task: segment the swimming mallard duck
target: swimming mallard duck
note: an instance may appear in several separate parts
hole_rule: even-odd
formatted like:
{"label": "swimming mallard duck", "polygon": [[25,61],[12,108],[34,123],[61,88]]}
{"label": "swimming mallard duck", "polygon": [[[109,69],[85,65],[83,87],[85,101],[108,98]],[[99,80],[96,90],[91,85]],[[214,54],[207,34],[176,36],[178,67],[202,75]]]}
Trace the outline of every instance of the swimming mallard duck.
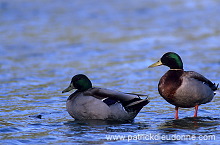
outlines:
{"label": "swimming mallard duck", "polygon": [[92,87],[92,83],[91,82],[87,76],[82,74],[78,74],[73,77],[69,86],[69,87],[62,91],[62,93],[68,92],[73,89],[78,89],[72,94],[71,94],[67,100],[66,105],[67,110],[70,115],[74,118],[78,120],[95,119],[107,120],[111,120],[126,121],[134,119],[139,112],[143,107],[149,103],[148,99],[142,99],[138,96],[143,96],[139,94],[124,93],[107,89],[102,88]]}
{"label": "swimming mallard duck", "polygon": [[171,104],[175,105],[175,119],[178,119],[178,109],[179,107],[186,108],[195,107],[195,110],[194,117],[197,117],[198,107],[199,105],[204,104],[210,102],[213,98],[215,94],[215,92],[218,88],[218,85],[216,85],[202,75],[196,72],[192,71],[184,71],[183,68],[183,64],[181,59],[179,55],[173,52],[167,52],[169,53],[165,53],[159,61],[149,66],[149,67],[153,67],[163,65],[167,66],[170,68],[161,78],[158,85],[158,90],[160,94],[165,100]]}

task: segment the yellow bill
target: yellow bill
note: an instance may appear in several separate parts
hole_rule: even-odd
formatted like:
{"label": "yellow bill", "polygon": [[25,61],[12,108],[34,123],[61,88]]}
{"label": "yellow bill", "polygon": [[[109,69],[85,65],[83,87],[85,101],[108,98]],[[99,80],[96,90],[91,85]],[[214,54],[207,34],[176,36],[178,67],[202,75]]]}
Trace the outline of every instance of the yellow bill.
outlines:
{"label": "yellow bill", "polygon": [[150,68],[158,66],[163,65],[160,59],[159,61],[158,61],[155,63],[147,67]]}
{"label": "yellow bill", "polygon": [[67,88],[62,91],[62,93],[68,92],[74,89],[75,89],[73,85],[71,83]]}

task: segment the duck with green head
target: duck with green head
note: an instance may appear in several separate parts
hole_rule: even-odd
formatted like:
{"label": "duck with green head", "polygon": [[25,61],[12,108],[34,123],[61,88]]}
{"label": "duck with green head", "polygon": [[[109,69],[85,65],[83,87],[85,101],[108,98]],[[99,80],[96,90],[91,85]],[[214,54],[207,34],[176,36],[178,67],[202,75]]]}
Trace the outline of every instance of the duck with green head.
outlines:
{"label": "duck with green head", "polygon": [[71,94],[67,100],[66,105],[67,110],[70,115],[74,118],[78,120],[96,119],[107,120],[128,121],[134,119],[139,112],[143,107],[149,103],[148,99],[142,99],[138,96],[144,96],[144,95],[128,93],[124,93],[107,89],[101,88],[93,87],[91,82],[87,76],[83,74],[78,74],[73,77],[69,86],[69,87],[62,91],[62,93],[68,92],[74,89],[76,89],[76,91],[72,94]]}
{"label": "duck with green head", "polygon": [[173,52],[168,52],[163,55],[159,61],[149,66],[149,68],[158,66],[163,65],[167,66],[170,68],[161,78],[158,85],[158,90],[161,96],[168,102],[173,105],[175,105],[175,119],[178,119],[178,109],[179,107],[186,108],[195,107],[195,110],[194,117],[197,117],[198,110],[198,106],[209,102],[214,98],[215,92],[218,88],[218,85],[216,85],[202,75],[196,72],[192,71],[184,71],[183,67],[183,63],[179,55]]}

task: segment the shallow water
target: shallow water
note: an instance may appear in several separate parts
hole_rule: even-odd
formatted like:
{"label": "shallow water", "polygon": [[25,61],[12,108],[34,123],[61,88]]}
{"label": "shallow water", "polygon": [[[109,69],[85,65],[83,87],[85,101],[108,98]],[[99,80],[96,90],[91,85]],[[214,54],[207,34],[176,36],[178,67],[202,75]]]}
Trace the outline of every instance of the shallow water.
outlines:
{"label": "shallow water", "polygon": [[[199,118],[192,118],[194,109],[180,109],[180,120],[173,120],[174,107],[161,98],[157,91],[158,79],[169,69],[163,66],[151,70],[146,67],[156,61],[167,51],[174,51],[180,54],[184,62],[185,69],[199,72],[214,82],[219,83],[220,65],[220,16],[220,2],[216,0],[187,1],[163,0],[134,1],[130,0],[122,1],[115,0],[107,1],[92,0],[88,1],[75,0],[71,1],[47,0],[32,1],[24,0],[0,0],[0,79],[1,83],[0,102],[0,144],[115,144],[135,143],[144,144],[183,144],[187,143],[196,144],[218,144],[220,139],[219,94],[212,102],[199,106]],[[68,86],[72,76],[79,73],[83,73],[89,76],[95,86],[118,90],[125,92],[130,92],[148,94],[151,102],[143,108],[133,122],[114,122],[94,120],[90,121],[75,121],[66,113],[65,102],[69,94],[62,94],[61,91]]]}

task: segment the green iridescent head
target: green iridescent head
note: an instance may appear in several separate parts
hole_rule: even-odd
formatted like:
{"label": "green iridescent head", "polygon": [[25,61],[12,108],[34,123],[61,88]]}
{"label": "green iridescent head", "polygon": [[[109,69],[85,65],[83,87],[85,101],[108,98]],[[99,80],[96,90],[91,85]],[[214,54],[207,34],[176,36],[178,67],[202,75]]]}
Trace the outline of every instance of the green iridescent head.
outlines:
{"label": "green iridescent head", "polygon": [[92,84],[88,77],[86,75],[82,74],[78,74],[76,75],[72,78],[70,85],[68,85],[70,86],[61,92],[63,93],[68,92],[74,89],[77,89],[79,91],[85,91],[89,89],[90,88],[92,88]]}
{"label": "green iridescent head", "polygon": [[168,66],[170,69],[183,69],[183,63],[179,55],[173,52],[168,52],[164,54],[159,61],[149,66],[150,67],[154,67],[162,65]]}

